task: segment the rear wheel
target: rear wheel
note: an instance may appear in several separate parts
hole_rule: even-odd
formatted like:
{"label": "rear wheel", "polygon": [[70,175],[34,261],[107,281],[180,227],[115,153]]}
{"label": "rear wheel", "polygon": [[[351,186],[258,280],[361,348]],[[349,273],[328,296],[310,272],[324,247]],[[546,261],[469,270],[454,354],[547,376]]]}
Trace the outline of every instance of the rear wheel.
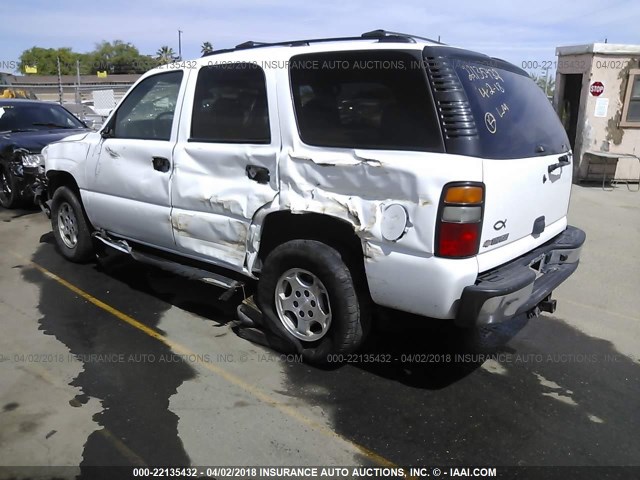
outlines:
{"label": "rear wheel", "polygon": [[0,165],[0,205],[5,208],[10,209],[16,208],[21,205],[22,199],[19,193],[18,180],[6,165]]}
{"label": "rear wheel", "polygon": [[57,246],[62,255],[73,262],[82,263],[91,260],[94,255],[90,227],[79,200],[73,191],[64,185],[56,190],[52,200],[51,217],[52,228]]}
{"label": "rear wheel", "polygon": [[258,286],[257,301],[271,327],[297,345],[306,361],[318,364],[331,361],[330,355],[337,354],[336,361],[340,359],[339,355],[354,351],[363,343],[369,319],[366,314],[366,294],[360,289],[345,261],[338,250],[321,242],[312,240],[292,240],[277,247],[266,258]]}

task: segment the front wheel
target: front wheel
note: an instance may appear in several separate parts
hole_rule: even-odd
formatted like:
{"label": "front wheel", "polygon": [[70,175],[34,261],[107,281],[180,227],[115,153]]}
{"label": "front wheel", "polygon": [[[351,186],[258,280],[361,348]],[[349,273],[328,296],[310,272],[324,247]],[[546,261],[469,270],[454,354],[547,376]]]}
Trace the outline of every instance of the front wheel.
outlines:
{"label": "front wheel", "polygon": [[292,240],[277,247],[266,258],[258,286],[257,297],[258,303],[266,318],[279,333],[298,346],[306,362],[320,364],[329,361],[328,355],[349,353],[357,349],[364,339],[368,320],[365,305],[366,294],[355,282],[352,273],[337,250],[321,242],[312,240]]}
{"label": "front wheel", "polygon": [[89,225],[79,200],[72,190],[64,186],[57,189],[53,196],[51,210],[51,218],[52,228],[58,249],[64,257],[73,262],[80,263],[87,262],[93,258],[93,247]]}
{"label": "front wheel", "polygon": [[0,205],[7,209],[11,209],[19,207],[22,201],[19,190],[18,179],[13,174],[8,166],[4,165],[0,165]]}

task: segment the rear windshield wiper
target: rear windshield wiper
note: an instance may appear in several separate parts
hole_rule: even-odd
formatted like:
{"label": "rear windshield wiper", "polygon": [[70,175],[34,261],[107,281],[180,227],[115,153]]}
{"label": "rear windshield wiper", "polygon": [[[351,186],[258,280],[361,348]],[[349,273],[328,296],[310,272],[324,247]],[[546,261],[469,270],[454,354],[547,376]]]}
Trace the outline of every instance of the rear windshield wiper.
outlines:
{"label": "rear windshield wiper", "polygon": [[53,123],[37,122],[36,122],[31,125],[36,126],[42,126],[55,128],[68,129],[77,128],[66,125],[61,125]]}

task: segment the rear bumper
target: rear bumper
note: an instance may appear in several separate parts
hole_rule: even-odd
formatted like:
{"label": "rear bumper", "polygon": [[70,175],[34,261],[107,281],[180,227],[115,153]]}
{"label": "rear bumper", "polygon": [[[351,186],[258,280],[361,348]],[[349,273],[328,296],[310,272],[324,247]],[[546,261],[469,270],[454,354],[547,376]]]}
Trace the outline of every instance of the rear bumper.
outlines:
{"label": "rear bumper", "polygon": [[466,327],[499,323],[519,314],[533,310],[552,293],[552,290],[566,280],[577,268],[581,252],[586,236],[582,230],[568,225],[566,230],[548,242],[519,258],[479,276],[475,285],[464,288],[455,321],[458,326]]}

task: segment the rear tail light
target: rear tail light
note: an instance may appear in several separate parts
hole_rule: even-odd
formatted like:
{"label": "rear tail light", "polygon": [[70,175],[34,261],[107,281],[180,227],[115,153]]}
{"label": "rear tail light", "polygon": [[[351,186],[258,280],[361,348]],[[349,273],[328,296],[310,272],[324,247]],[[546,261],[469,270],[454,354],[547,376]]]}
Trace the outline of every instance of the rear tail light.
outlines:
{"label": "rear tail light", "polygon": [[484,185],[476,183],[455,183],[444,186],[439,208],[436,232],[436,255],[441,257],[454,258],[463,258],[477,255],[479,248],[483,215],[484,195]]}

